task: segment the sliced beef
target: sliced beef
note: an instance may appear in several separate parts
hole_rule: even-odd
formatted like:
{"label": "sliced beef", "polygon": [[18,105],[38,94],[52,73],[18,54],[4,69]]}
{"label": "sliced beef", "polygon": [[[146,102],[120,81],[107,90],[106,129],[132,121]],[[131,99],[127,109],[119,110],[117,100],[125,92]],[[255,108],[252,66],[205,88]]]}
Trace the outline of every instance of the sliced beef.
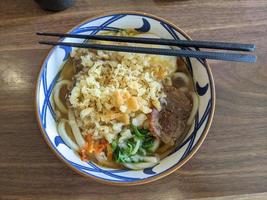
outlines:
{"label": "sliced beef", "polygon": [[177,79],[172,79],[172,86],[177,88],[186,87],[186,83],[181,79],[179,78],[175,78]]}
{"label": "sliced beef", "polygon": [[161,134],[161,125],[159,123],[159,112],[158,110],[154,108],[151,113],[149,121],[150,122],[149,127],[150,131],[155,137],[160,138]]}
{"label": "sliced beef", "polygon": [[151,113],[150,128],[154,135],[162,140],[165,144],[174,144],[177,139],[185,133],[186,129],[186,124],[191,112],[192,108],[192,102],[190,96],[187,92],[183,92],[176,88],[168,85],[165,89],[167,103],[159,113],[155,108]]}

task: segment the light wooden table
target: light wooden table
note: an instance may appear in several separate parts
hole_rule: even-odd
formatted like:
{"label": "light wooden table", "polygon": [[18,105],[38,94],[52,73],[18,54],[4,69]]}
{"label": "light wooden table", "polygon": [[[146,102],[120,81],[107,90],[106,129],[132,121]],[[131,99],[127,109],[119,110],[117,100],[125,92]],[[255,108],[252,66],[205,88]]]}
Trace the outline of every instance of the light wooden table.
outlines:
{"label": "light wooden table", "polygon": [[[62,199],[66,200],[75,199],[94,199],[101,200],[130,199],[172,200],[181,199],[267,199],[267,0],[207,0],[203,1],[145,0],[78,0],[75,6],[65,11],[56,13],[43,11],[31,0],[0,0],[0,199]],[[76,174],[64,165],[49,149],[42,137],[37,125],[34,113],[34,84],[42,61],[48,52],[48,47],[37,44],[36,31],[50,31],[65,32],[87,18],[110,10],[134,10],[143,11],[161,16],[173,22],[182,28],[195,39],[248,42],[256,44],[258,60],[256,64],[248,64],[214,61],[210,62],[215,79],[217,95],[216,111],[213,125],[203,145],[194,157],[178,171],[163,179],[147,185],[130,187],[117,187],[104,185]]]}

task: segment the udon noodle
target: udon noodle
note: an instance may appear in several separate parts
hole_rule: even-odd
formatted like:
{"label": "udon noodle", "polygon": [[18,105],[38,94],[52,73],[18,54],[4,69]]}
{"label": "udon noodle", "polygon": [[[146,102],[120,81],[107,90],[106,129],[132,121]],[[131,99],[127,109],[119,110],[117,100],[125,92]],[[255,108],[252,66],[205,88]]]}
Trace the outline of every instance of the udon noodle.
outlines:
{"label": "udon noodle", "polygon": [[[84,49],[74,49],[70,57],[63,66],[60,76],[53,90],[53,104],[57,117],[58,132],[65,144],[78,154],[83,161],[92,161],[107,167],[118,168],[124,167],[136,170],[154,166],[183,140],[193,122],[198,106],[198,97],[194,89],[193,82],[182,58],[163,56],[119,52],[99,51]],[[107,32],[106,34],[140,37],[144,36],[132,30],[127,30],[116,33]],[[99,41],[96,43],[111,44],[115,43]],[[149,34],[145,37],[156,37],[155,35]],[[125,42],[124,45],[132,45]]]}

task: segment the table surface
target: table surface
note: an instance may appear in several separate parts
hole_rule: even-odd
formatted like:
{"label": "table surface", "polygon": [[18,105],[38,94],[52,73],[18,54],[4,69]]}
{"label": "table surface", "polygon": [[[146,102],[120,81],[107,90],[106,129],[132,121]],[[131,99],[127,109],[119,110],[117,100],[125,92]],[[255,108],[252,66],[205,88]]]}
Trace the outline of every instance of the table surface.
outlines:
{"label": "table surface", "polygon": [[[96,199],[100,200],[115,199],[222,199],[267,199],[267,70],[267,0],[207,0],[203,1],[171,0],[149,0],[143,1],[119,0],[77,0],[75,6],[65,11],[54,13],[41,10],[32,0],[13,0],[7,1],[1,0],[0,5],[0,131],[0,199],[76,199]],[[147,185],[128,187],[108,186],[83,177],[77,174],[64,165],[50,150],[44,141],[37,125],[34,113],[34,91],[36,78],[44,57],[48,52],[49,47],[36,44],[38,39],[34,34],[37,31],[46,31],[65,32],[85,19],[112,10],[133,10],[142,11],[158,15],[171,21],[179,26],[195,39],[255,43],[257,47],[256,53],[259,59],[256,64],[235,63],[219,61],[210,61],[216,85],[217,102],[214,120],[208,136],[195,156],[179,170],[165,178]]]}

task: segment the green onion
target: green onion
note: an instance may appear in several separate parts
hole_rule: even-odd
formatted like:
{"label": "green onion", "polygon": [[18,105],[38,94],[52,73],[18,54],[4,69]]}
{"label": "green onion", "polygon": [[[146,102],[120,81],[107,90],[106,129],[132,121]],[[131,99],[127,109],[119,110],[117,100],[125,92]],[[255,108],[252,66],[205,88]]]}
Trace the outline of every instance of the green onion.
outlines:
{"label": "green onion", "polygon": [[118,146],[117,141],[114,140],[111,144],[112,151],[114,152],[116,150],[117,146]]}
{"label": "green onion", "polygon": [[157,143],[154,142],[156,142],[156,138],[155,138],[149,134],[149,130],[144,129],[140,129],[133,125],[132,126],[132,133],[134,137],[124,140],[124,145],[118,145],[118,140],[112,142],[111,145],[113,152],[113,157],[116,162],[121,163],[133,163],[143,161],[139,159],[149,154],[150,155],[154,152],[153,149],[158,147]]}
{"label": "green onion", "polygon": [[146,137],[142,145],[143,148],[147,150],[151,148],[153,145],[154,141],[153,137]]}
{"label": "green onion", "polygon": [[136,143],[134,148],[132,152],[131,151],[131,155],[135,155],[140,147],[141,145],[141,140],[136,140]]}
{"label": "green onion", "polygon": [[146,135],[146,133],[144,132],[140,132],[138,128],[136,126],[132,125],[132,128],[135,136],[141,139],[144,139]]}
{"label": "green onion", "polygon": [[127,147],[125,149],[125,153],[128,155],[130,155],[132,152],[134,148],[132,143],[131,142],[128,142],[126,143]]}
{"label": "green onion", "polygon": [[131,162],[131,158],[127,155],[122,153],[123,152],[119,152],[119,157],[118,158],[119,162],[123,162],[121,163],[127,162]]}
{"label": "green onion", "polygon": [[131,160],[129,156],[123,152],[119,150],[119,147],[115,152],[114,156],[116,161],[116,162],[123,163],[127,162],[131,162]]}
{"label": "green onion", "polygon": [[138,129],[140,133],[141,132],[144,136],[145,134],[147,136],[149,132],[149,130],[145,129]]}

